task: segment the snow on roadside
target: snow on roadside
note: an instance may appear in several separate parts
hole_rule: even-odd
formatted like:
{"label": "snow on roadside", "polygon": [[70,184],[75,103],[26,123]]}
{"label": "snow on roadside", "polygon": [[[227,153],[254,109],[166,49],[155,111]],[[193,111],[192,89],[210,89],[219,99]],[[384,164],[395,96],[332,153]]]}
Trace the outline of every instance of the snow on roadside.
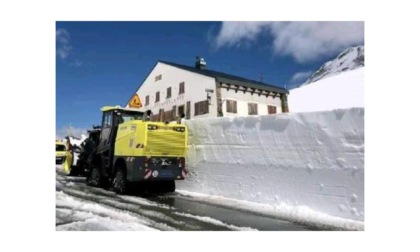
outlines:
{"label": "snow on roadside", "polygon": [[189,145],[187,163],[189,175],[184,181],[177,181],[177,189],[182,190],[272,205],[287,205],[299,209],[307,207],[319,213],[364,222],[364,108],[352,108],[328,111],[228,118],[206,118],[187,121],[189,132]]}
{"label": "snow on roadside", "polygon": [[283,219],[305,225],[315,227],[320,229],[345,230],[351,230],[360,231],[364,230],[364,222],[332,216],[319,212],[313,210],[305,206],[292,206],[285,204],[281,204],[275,205],[271,204],[257,203],[244,200],[240,200],[218,196],[204,194],[181,190],[176,190],[176,192],[182,195],[190,197],[197,201],[231,208],[244,210],[272,217]]}
{"label": "snow on roadside", "polygon": [[150,223],[144,220],[131,215],[131,214],[113,210],[100,205],[79,200],[64,193],[59,190],[56,194],[56,230],[60,231],[77,230],[85,231],[86,230],[92,231],[99,230],[122,230],[145,231],[152,231],[157,229],[150,228]]}
{"label": "snow on roadside", "polygon": [[227,224],[218,220],[214,219],[210,217],[204,216],[199,216],[186,213],[175,212],[174,214],[181,216],[184,216],[190,218],[197,219],[197,220],[209,223],[220,226],[226,227],[233,230],[240,231],[257,231],[259,230],[248,227],[240,227],[233,225]]}

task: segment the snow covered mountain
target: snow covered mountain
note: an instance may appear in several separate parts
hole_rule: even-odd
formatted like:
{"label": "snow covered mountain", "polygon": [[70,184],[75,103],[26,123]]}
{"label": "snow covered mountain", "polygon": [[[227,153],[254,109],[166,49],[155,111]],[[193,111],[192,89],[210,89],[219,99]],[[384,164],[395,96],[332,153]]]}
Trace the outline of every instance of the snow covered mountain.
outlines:
{"label": "snow covered mountain", "polygon": [[336,59],[329,61],[324,64],[304,82],[301,86],[306,85],[310,83],[315,82],[321,79],[342,73],[343,72],[356,69],[364,66],[364,45],[359,46],[351,47],[342,52],[338,55]]}

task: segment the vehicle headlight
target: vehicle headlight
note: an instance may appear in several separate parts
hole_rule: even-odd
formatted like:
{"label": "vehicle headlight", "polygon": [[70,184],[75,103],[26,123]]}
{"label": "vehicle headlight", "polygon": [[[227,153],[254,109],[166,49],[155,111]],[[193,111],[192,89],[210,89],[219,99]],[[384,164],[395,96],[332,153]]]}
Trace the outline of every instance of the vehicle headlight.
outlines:
{"label": "vehicle headlight", "polygon": [[185,128],[183,127],[174,127],[173,130],[179,132],[185,132]]}
{"label": "vehicle headlight", "polygon": [[154,130],[158,129],[158,126],[156,125],[148,125],[148,130]]}

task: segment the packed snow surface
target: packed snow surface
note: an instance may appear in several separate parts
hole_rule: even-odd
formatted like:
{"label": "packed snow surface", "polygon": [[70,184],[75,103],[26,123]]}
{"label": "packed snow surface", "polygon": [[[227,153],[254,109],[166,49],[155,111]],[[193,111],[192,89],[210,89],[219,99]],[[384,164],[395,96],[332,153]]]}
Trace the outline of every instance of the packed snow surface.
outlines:
{"label": "packed snow surface", "polygon": [[82,201],[68,195],[60,191],[56,193],[56,219],[57,225],[56,229],[59,231],[64,230],[92,231],[99,230],[125,230],[150,231],[155,229],[148,227],[151,224],[142,219],[137,218],[129,213],[120,212],[105,207],[99,204]]}
{"label": "packed snow surface", "polygon": [[329,110],[343,108],[364,107],[364,67],[353,70],[338,75],[323,79],[313,83],[291,90],[288,98],[289,108],[290,112],[308,112]]}
{"label": "packed snow surface", "polygon": [[324,218],[317,218],[315,215],[337,217],[364,222],[364,108],[353,108],[309,113],[298,113],[228,118],[216,118],[200,119],[185,121],[189,129],[189,153],[187,161],[189,176],[186,180],[177,182],[177,190],[193,192],[274,205],[283,210],[295,219],[310,215],[312,220],[323,222]]}
{"label": "packed snow surface", "polygon": [[[78,177],[66,176],[62,171],[62,165],[57,165],[56,170],[56,230],[63,231],[72,230],[85,231],[83,230],[95,231],[110,230],[114,231],[121,230],[127,231],[132,230],[136,231],[143,230],[147,231],[156,230],[174,231],[179,230],[207,230],[204,228],[209,228],[209,230],[222,230],[255,231],[257,229],[246,226],[236,225],[208,216],[211,212],[205,211],[204,209],[211,211],[212,207],[205,208],[213,203],[207,203],[203,208],[202,200],[192,200],[189,194],[187,204],[185,204],[185,200],[180,199],[181,195],[177,193],[163,196],[143,197],[131,195],[118,195],[114,192],[85,185],[85,177]],[[204,211],[199,212],[185,208],[180,207],[176,201],[184,202],[184,204],[192,208],[196,207]],[[294,227],[298,230],[304,228],[300,225],[295,224]],[[247,221],[243,221],[244,225],[248,225]],[[213,204],[219,206],[218,201]]]}

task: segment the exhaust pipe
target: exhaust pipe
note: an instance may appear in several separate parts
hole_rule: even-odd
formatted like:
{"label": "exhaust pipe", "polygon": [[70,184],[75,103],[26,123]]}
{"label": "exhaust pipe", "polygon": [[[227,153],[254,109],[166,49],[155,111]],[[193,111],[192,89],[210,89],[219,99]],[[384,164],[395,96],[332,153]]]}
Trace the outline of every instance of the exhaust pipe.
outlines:
{"label": "exhaust pipe", "polygon": [[185,114],[183,113],[178,117],[177,124],[181,124],[182,119],[185,117]]}
{"label": "exhaust pipe", "polygon": [[150,121],[150,119],[152,112],[151,110],[147,110],[145,114],[143,114],[143,121]]}

